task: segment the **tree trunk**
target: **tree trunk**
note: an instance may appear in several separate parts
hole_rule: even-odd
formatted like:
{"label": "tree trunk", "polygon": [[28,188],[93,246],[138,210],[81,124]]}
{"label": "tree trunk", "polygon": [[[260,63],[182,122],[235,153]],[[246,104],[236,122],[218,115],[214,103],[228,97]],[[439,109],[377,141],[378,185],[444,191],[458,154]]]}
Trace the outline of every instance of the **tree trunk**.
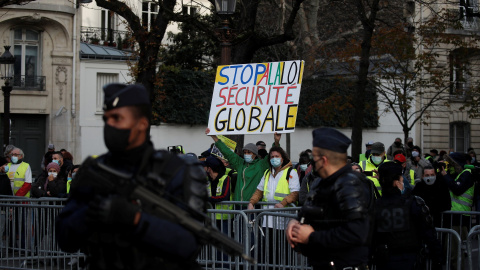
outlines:
{"label": "tree trunk", "polygon": [[[366,88],[368,84],[369,61],[372,37],[374,32],[376,15],[378,10],[378,6],[379,0],[374,0],[371,6],[371,10],[367,11],[363,1],[357,0],[358,15],[363,25],[363,38],[361,46],[361,51],[358,76],[357,89],[357,95],[354,106],[354,116],[352,128],[352,159],[358,162],[359,156],[362,152],[363,127],[364,117]],[[366,15],[370,13],[368,17]]]}

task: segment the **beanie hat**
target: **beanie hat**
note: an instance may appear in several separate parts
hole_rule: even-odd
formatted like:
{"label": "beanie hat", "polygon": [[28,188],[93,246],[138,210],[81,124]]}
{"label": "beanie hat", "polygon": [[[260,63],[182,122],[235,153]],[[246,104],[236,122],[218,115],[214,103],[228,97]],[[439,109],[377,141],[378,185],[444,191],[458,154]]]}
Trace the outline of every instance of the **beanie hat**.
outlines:
{"label": "beanie hat", "polygon": [[52,162],[48,164],[47,167],[47,173],[48,171],[48,170],[52,168],[56,170],[58,174],[59,171],[60,173],[60,166],[57,164],[53,162]]}
{"label": "beanie hat", "polygon": [[371,154],[382,154],[385,150],[384,144],[380,142],[375,142],[372,146],[371,150]]}
{"label": "beanie hat", "polygon": [[252,143],[249,143],[243,147],[242,151],[244,150],[248,150],[252,152],[256,155],[258,156],[258,149],[256,145]]}

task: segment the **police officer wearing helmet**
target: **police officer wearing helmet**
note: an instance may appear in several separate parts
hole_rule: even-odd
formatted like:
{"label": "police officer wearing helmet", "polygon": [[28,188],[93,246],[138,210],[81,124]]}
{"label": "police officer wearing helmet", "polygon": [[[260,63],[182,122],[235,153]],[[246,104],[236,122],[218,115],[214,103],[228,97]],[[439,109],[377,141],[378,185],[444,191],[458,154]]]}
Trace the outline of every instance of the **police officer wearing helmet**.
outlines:
{"label": "police officer wearing helmet", "polygon": [[322,180],[313,183],[310,192],[297,220],[290,220],[286,230],[286,236],[290,245],[307,257],[314,269],[366,269],[369,258],[369,249],[373,224],[373,210],[374,198],[373,183],[367,179],[362,174],[353,171],[351,165],[347,163],[347,150],[352,141],[343,134],[333,128],[320,128],[313,131],[313,170]]}
{"label": "police officer wearing helmet", "polygon": [[398,270],[414,269],[423,243],[427,244],[433,263],[433,269],[441,269],[441,248],[440,244],[436,238],[436,232],[428,208],[420,197],[412,196],[407,193],[403,196],[404,185],[402,173],[402,166],[394,162],[386,162],[379,167],[379,181],[382,187],[383,195],[376,202],[375,210],[376,214],[375,218],[374,251],[374,262],[379,270],[387,269],[391,270],[400,269]]}
{"label": "police officer wearing helmet", "polygon": [[[192,192],[189,188],[193,186],[206,186],[206,176],[201,166],[188,163],[176,155],[163,151],[155,151],[148,135],[149,126],[150,104],[147,91],[142,85],[117,84],[104,85],[104,139],[108,152],[95,159],[89,157],[82,165],[71,188],[71,197],[57,219],[56,231],[58,244],[63,251],[74,252],[81,250],[86,253],[88,269],[197,269],[195,259],[200,247],[196,238],[192,233],[173,221],[151,214],[135,201],[128,200],[125,194],[118,193],[117,186],[135,187],[138,183],[133,179],[161,179],[163,185],[157,185],[152,188],[156,194],[179,206],[187,205],[197,211],[204,211],[207,194],[206,190]],[[118,171],[135,177],[124,179],[118,178]],[[109,179],[114,185],[103,185],[102,179]],[[194,200],[195,205],[187,204]]]}

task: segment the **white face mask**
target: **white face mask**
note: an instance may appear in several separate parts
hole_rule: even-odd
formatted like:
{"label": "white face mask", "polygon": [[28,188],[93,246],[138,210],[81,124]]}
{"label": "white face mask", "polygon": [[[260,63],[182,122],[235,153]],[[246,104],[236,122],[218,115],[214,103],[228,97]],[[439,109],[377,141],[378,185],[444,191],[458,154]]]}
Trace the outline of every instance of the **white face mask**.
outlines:
{"label": "white face mask", "polygon": [[412,156],[414,157],[418,157],[419,156],[419,152],[416,151],[412,151]]}
{"label": "white face mask", "polygon": [[52,176],[57,177],[57,173],[55,172],[48,172],[49,177],[50,175],[54,175]]}
{"label": "white face mask", "polygon": [[300,167],[301,171],[306,171],[307,167],[308,169],[308,164],[301,164]]}
{"label": "white face mask", "polygon": [[434,184],[436,180],[436,176],[427,176],[429,177],[424,177],[423,179],[426,184],[428,185],[432,185]]}

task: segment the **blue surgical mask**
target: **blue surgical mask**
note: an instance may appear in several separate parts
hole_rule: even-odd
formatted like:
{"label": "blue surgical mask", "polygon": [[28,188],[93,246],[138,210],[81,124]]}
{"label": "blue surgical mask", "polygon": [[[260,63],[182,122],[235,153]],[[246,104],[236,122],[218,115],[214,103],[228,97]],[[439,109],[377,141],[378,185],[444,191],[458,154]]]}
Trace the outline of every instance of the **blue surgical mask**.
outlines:
{"label": "blue surgical mask", "polygon": [[280,166],[281,164],[281,158],[271,158],[270,161],[271,165],[275,168]]}
{"label": "blue surgical mask", "polygon": [[52,160],[53,163],[55,163],[60,166],[60,164],[59,160]]}
{"label": "blue surgical mask", "polygon": [[5,169],[5,172],[6,174],[9,170],[9,166],[7,165],[3,168]]}
{"label": "blue surgical mask", "polygon": [[72,179],[72,177],[67,177],[67,181],[71,181]]}
{"label": "blue surgical mask", "polygon": [[308,164],[301,164],[300,167],[301,171],[306,171],[307,167],[308,169]]}
{"label": "blue surgical mask", "polygon": [[49,177],[50,175],[54,175],[52,176],[57,177],[57,173],[55,172],[48,172]]}
{"label": "blue surgical mask", "polygon": [[250,155],[244,154],[244,158],[245,162],[250,163],[253,161],[251,153]]}
{"label": "blue surgical mask", "polygon": [[412,151],[411,155],[412,153],[412,157],[418,157],[419,156],[419,152],[417,151]]}
{"label": "blue surgical mask", "polygon": [[12,155],[11,160],[13,164],[17,164],[18,160],[18,157],[14,156],[13,157]]}
{"label": "blue surgical mask", "polygon": [[382,159],[382,157],[380,156],[371,156],[372,162],[377,165],[381,163]]}

